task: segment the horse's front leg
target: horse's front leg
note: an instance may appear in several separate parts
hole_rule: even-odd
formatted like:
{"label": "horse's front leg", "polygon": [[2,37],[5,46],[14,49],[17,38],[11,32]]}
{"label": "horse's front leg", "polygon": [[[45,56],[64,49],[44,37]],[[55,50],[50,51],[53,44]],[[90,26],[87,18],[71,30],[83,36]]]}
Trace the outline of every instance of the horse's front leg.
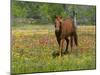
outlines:
{"label": "horse's front leg", "polygon": [[59,52],[59,56],[62,56],[62,52],[64,45],[63,47],[64,43],[64,39],[61,39],[60,42],[60,47]]}
{"label": "horse's front leg", "polygon": [[60,33],[57,31],[55,31],[56,38],[59,45],[60,47]]}
{"label": "horse's front leg", "polygon": [[64,54],[68,53],[68,51],[69,39],[68,38],[64,38],[66,39],[67,46],[66,44],[66,49],[64,53]]}
{"label": "horse's front leg", "polygon": [[60,47],[60,40],[62,40],[58,37],[57,36],[57,41]]}

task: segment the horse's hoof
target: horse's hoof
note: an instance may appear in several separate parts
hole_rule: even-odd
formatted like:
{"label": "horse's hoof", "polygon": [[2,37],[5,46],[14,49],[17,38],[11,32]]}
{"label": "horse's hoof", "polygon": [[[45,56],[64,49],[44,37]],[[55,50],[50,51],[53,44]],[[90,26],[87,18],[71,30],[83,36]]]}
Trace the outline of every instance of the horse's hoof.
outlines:
{"label": "horse's hoof", "polygon": [[57,52],[53,52],[52,55],[54,57],[59,56],[59,53]]}
{"label": "horse's hoof", "polygon": [[[54,57],[60,56],[59,52],[55,51],[57,52],[53,52],[52,55]],[[64,52],[61,52],[61,56],[65,55],[64,54]]]}
{"label": "horse's hoof", "polygon": [[69,54],[69,51],[66,51],[62,54]]}

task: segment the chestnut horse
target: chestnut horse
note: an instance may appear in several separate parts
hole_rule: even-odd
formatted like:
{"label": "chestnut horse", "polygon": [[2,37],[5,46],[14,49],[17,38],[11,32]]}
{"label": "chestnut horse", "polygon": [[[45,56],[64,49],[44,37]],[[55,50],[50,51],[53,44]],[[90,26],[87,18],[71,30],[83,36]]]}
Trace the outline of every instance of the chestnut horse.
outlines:
{"label": "chestnut horse", "polygon": [[[73,40],[76,46],[78,45],[77,38],[76,28],[74,24],[74,22],[72,18],[67,18],[67,19],[63,21],[62,18],[63,17],[57,16],[55,18],[55,33],[57,40],[57,41],[59,45],[59,49],[60,47],[59,51],[58,55],[59,54],[61,57],[63,53],[64,54],[68,53],[68,49],[69,41],[70,39],[70,43],[71,49],[72,51],[73,44]],[[65,39],[67,44],[66,45],[66,49],[67,50],[63,51],[64,43]]]}

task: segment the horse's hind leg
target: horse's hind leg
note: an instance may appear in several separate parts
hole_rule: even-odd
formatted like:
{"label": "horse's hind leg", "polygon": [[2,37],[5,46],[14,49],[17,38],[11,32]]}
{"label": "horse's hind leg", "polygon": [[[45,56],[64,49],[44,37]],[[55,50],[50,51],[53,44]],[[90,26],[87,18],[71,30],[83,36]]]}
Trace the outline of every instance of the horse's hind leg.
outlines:
{"label": "horse's hind leg", "polygon": [[73,41],[73,36],[70,36],[70,41],[71,51],[72,53]]}
{"label": "horse's hind leg", "polygon": [[68,53],[68,51],[69,39],[67,38],[65,38],[66,42],[67,42],[66,49],[64,53],[64,54]]}

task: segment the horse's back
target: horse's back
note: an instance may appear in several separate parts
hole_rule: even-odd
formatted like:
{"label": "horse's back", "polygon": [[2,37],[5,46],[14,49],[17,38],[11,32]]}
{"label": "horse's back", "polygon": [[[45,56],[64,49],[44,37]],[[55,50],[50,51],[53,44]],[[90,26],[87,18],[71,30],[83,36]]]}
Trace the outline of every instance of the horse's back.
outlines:
{"label": "horse's back", "polygon": [[67,34],[72,33],[74,30],[73,24],[73,20],[69,18],[65,20],[62,25],[62,31]]}

